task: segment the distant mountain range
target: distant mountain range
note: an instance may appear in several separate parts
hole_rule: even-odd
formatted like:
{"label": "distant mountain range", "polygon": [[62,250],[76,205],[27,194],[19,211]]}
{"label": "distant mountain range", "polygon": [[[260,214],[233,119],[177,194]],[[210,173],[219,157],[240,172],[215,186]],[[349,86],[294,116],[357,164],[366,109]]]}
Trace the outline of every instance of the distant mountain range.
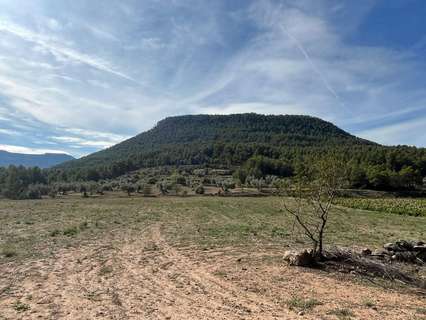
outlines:
{"label": "distant mountain range", "polygon": [[71,160],[75,160],[72,156],[65,154],[45,153],[47,154],[27,154],[13,153],[5,151],[0,151],[0,167],[3,167],[11,165],[19,166],[20,165],[27,167],[33,167],[48,168],[62,163]]}

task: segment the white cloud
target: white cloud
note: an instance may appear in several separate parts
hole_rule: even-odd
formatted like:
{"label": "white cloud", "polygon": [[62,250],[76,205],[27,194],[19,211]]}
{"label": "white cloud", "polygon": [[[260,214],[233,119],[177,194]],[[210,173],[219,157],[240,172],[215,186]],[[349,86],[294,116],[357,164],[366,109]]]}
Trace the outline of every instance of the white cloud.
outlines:
{"label": "white cloud", "polygon": [[122,141],[128,138],[128,136],[116,134],[112,133],[89,130],[78,128],[64,128],[64,131],[67,132],[77,135],[85,136],[89,136],[93,138],[95,138],[106,139],[110,141],[114,141],[119,142],[117,141]]}
{"label": "white cloud", "polygon": [[[228,11],[228,2],[218,0],[201,4],[177,0],[166,4],[155,0],[129,3],[113,2],[94,4],[87,2],[81,7],[59,2],[49,10],[44,9],[49,0],[39,0],[18,10],[10,1],[0,16],[0,107],[0,116],[14,123],[8,127],[31,125],[22,131],[27,140],[33,140],[32,133],[40,140],[44,137],[47,143],[54,142],[70,148],[80,148],[82,152],[90,152],[118,142],[147,129],[166,116],[191,113],[212,113],[221,114],[247,112],[306,114],[317,116],[358,131],[423,114],[426,98],[423,70],[426,65],[407,51],[356,44],[348,40],[372,6],[371,1],[359,4],[304,0],[273,1],[263,0],[242,3],[240,8]],[[366,131],[367,138],[396,144],[410,140],[408,136],[422,136],[414,133],[391,134],[387,131]],[[420,145],[421,139],[412,138]]]}
{"label": "white cloud", "polygon": [[1,150],[14,153],[37,154],[54,153],[68,154],[68,153],[61,150],[52,149],[34,148],[22,146],[10,145],[0,144],[0,150]]}
{"label": "white cloud", "polygon": [[47,18],[46,23],[47,26],[52,30],[57,31],[62,29],[62,27],[60,23],[55,19],[51,18]]}
{"label": "white cloud", "polygon": [[106,148],[116,144],[123,141],[128,138],[128,137],[111,133],[100,132],[75,128],[63,128],[63,131],[74,135],[72,136],[53,136],[49,138],[55,141],[66,144],[73,148],[91,147],[96,148]]}
{"label": "white cloud", "polygon": [[112,141],[92,140],[75,137],[61,136],[55,136],[50,138],[54,140],[61,143],[65,143],[70,147],[79,147],[77,148],[85,147],[106,148],[111,146],[115,144],[120,141]]}
{"label": "white cloud", "polygon": [[117,42],[121,41],[114,35],[93,25],[85,24],[85,27],[93,34],[97,37],[101,39],[106,40]]}
{"label": "white cloud", "polygon": [[136,82],[133,78],[119,71],[108,62],[100,58],[81,53],[66,46],[55,38],[41,34],[33,32],[25,28],[5,20],[0,20],[0,31],[7,32],[27,41],[31,42],[39,46],[43,50],[49,52],[56,57],[58,61],[78,63],[82,63],[99,70],[110,73],[119,77]]}
{"label": "white cloud", "polygon": [[86,81],[93,86],[99,87],[103,89],[111,89],[111,85],[106,82],[99,81],[95,79],[90,79]]}
{"label": "white cloud", "polygon": [[399,144],[403,144],[422,147],[426,147],[426,117],[423,118],[406,121],[399,123],[388,125],[359,132],[357,135],[363,138],[373,140],[382,144],[389,145],[394,145],[395,141],[399,141]]}
{"label": "white cloud", "polygon": [[[283,114],[303,114],[308,115],[310,111],[302,109],[303,107],[296,105],[278,104],[274,104],[251,102],[246,103],[238,103],[228,104],[217,106],[209,106],[204,109],[202,109],[203,113],[214,114],[225,114],[248,113],[253,113],[276,114],[276,115]],[[194,114],[196,111],[194,109]]]}
{"label": "white cloud", "polygon": [[0,134],[8,135],[12,136],[16,136],[21,134],[18,131],[9,129],[1,129],[0,127]]}

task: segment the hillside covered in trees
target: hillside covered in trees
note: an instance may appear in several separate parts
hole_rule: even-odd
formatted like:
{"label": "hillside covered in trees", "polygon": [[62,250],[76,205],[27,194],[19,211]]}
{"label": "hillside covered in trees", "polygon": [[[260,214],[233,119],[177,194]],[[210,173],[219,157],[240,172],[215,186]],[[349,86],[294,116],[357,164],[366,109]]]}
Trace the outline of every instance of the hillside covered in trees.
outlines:
{"label": "hillside covered in trees", "polygon": [[[34,184],[43,185],[57,185],[63,183],[85,182],[90,181],[104,183],[140,169],[161,167],[176,168],[183,167],[228,169],[233,175],[235,182],[244,185],[262,183],[295,176],[320,159],[330,154],[337,155],[347,166],[348,188],[366,188],[380,190],[411,190],[421,188],[423,180],[426,175],[426,149],[404,146],[387,147],[356,137],[323,120],[308,116],[237,114],[235,115],[196,115],[173,117],[162,120],[152,129],[112,147],[80,159],[67,162],[47,170],[34,171],[20,167],[0,170],[0,185],[3,194],[20,193],[24,198],[32,189],[28,187]],[[50,192],[44,189],[43,193]]]}
{"label": "hillside covered in trees", "polygon": [[[387,147],[353,136],[330,123],[314,117],[290,115],[261,115],[252,113],[229,115],[192,115],[167,118],[161,121],[152,129],[105,150],[90,155],[81,159],[68,162],[55,168],[56,175],[59,180],[94,180],[114,178],[130,171],[148,167],[184,165],[192,165],[230,167],[262,167],[264,171],[256,169],[258,175],[280,172],[291,176],[300,164],[311,162],[322,155],[331,152],[339,153],[350,166],[354,187],[367,186],[371,188],[386,189],[402,170],[402,174],[411,176],[418,184],[426,174],[426,150],[407,146]],[[282,164],[283,168],[277,168],[275,159]],[[247,161],[257,155],[257,161]],[[271,169],[270,163],[274,163],[275,169]]]}
{"label": "hillside covered in trees", "polygon": [[236,114],[234,115],[195,115],[172,117],[162,120],[152,129],[105,150],[90,155],[81,159],[69,162],[56,168],[78,174],[79,170],[84,171],[97,168],[101,176],[114,176],[133,169],[166,165],[240,165],[254,155],[263,155],[273,158],[278,158],[288,150],[292,150],[324,146],[329,147],[343,145],[376,145],[373,143],[353,136],[330,123],[314,117],[304,116],[280,115]]}

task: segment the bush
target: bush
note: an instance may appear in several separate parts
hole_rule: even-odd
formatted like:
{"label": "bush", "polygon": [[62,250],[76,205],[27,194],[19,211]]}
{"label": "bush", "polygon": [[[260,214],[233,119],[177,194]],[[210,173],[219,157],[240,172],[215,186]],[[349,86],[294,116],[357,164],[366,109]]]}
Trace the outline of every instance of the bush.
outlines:
{"label": "bush", "polygon": [[173,178],[173,182],[180,185],[186,186],[187,184],[186,178],[184,176],[180,175],[174,175]]}
{"label": "bush", "polygon": [[20,301],[16,301],[12,306],[17,312],[24,312],[30,310],[30,306],[29,305],[24,303]]}
{"label": "bush", "polygon": [[60,233],[60,230],[56,229],[54,230],[53,230],[48,234],[52,237],[55,237],[59,235],[60,235],[61,231]]}
{"label": "bush", "polygon": [[204,189],[203,185],[198,185],[195,189],[195,193],[199,195],[201,195],[205,193],[205,189]]}
{"label": "bush", "polygon": [[9,258],[11,258],[17,255],[17,253],[16,249],[9,245],[2,248],[1,253],[4,257]]}
{"label": "bush", "polygon": [[70,227],[66,229],[63,231],[63,235],[68,236],[73,236],[77,234],[78,234],[79,231],[77,227],[73,226],[75,227]]}
{"label": "bush", "polygon": [[292,298],[287,301],[287,306],[288,306],[290,310],[301,311],[305,311],[313,309],[314,307],[322,304],[321,302],[313,298],[305,299],[295,296],[292,297]]}
{"label": "bush", "polygon": [[121,186],[121,190],[127,193],[129,197],[130,196],[132,196],[130,195],[136,191],[136,190],[135,186],[131,184],[124,184]]}
{"label": "bush", "polygon": [[56,198],[57,194],[57,192],[55,188],[51,188],[51,191],[50,189],[48,196],[49,194],[49,197],[53,199],[54,198]]}
{"label": "bush", "polygon": [[27,190],[26,193],[26,198],[31,199],[41,199],[41,194],[42,196],[41,190],[39,185],[29,185]]}
{"label": "bush", "polygon": [[154,185],[159,181],[154,177],[152,177],[148,179],[148,183]]}

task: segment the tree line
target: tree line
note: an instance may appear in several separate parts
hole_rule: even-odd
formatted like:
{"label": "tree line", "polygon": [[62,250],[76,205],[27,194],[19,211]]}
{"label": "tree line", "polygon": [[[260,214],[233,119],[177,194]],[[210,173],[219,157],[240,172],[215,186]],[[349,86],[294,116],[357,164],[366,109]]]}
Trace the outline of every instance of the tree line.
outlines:
{"label": "tree line", "polygon": [[[102,185],[106,185],[105,181],[113,181],[130,172],[143,168],[151,167],[191,165],[195,167],[219,167],[232,169],[234,179],[242,185],[271,184],[271,177],[286,178],[291,178],[295,176],[306,166],[313,166],[321,156],[332,153],[339,155],[346,167],[346,176],[349,188],[383,190],[413,190],[422,186],[423,179],[426,175],[426,150],[410,147],[386,147],[375,145],[342,146],[333,148],[309,147],[290,147],[279,149],[270,146],[240,145],[234,149],[229,145],[218,145],[205,152],[198,153],[193,148],[186,150],[184,149],[173,155],[180,161],[172,161],[172,154],[164,152],[157,154],[157,159],[138,159],[130,158],[125,161],[118,161],[111,164],[102,164],[88,168],[59,168],[47,169],[16,167],[0,168],[0,191],[4,197],[16,199],[35,198],[54,192],[62,192],[65,187],[74,191],[80,191],[82,183],[94,183],[102,181]],[[90,188],[94,192],[99,192],[89,185],[86,189]]]}
{"label": "tree line", "polygon": [[335,147],[325,146],[304,147],[296,146],[277,147],[263,144],[225,144],[217,143],[210,146],[193,144],[186,146],[169,147],[157,152],[139,154],[113,163],[101,162],[96,165],[52,169],[49,173],[50,180],[61,181],[76,181],[85,180],[96,181],[106,179],[113,179],[131,171],[150,167],[190,165],[199,166],[209,166],[242,167],[250,175],[258,177],[270,174],[281,176],[292,176],[297,168],[302,164],[315,163],[318,157],[331,153],[340,154],[344,159],[350,168],[350,177],[353,187],[359,188],[388,189],[408,188],[421,183],[422,178],[426,176],[426,150],[412,147],[387,147],[376,145],[344,145]]}

